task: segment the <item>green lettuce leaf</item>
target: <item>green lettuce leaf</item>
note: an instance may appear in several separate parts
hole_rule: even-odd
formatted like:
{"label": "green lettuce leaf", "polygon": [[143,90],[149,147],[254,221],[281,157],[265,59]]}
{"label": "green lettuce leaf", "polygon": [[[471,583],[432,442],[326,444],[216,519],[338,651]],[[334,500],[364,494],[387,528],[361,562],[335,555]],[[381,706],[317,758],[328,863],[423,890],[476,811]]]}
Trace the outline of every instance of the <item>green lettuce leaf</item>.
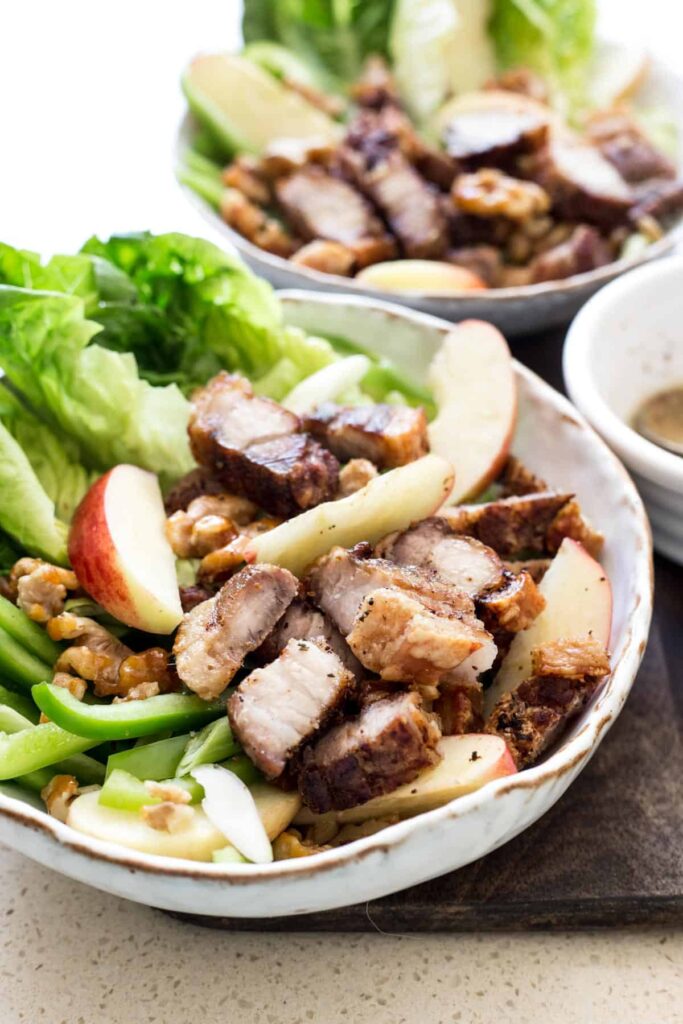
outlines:
{"label": "green lettuce leaf", "polygon": [[490,31],[495,44],[498,61],[502,68],[526,67],[539,73],[551,86],[556,104],[566,112],[577,109],[584,102],[587,73],[594,46],[596,13],[595,0],[494,0]]}
{"label": "green lettuce leaf", "polygon": [[131,353],[117,353],[90,342],[102,327],[85,317],[83,300],[75,296],[0,286],[0,365],[15,388],[45,420],[71,438],[85,467],[103,471],[120,462],[129,462],[158,473],[165,484],[179,477],[194,466],[186,434],[189,405],[177,386],[155,387],[140,379],[135,358]]}
{"label": "green lettuce leaf", "polygon": [[268,40],[282,44],[315,69],[320,79],[331,84],[348,83],[357,77],[365,58],[370,54],[387,55],[389,30],[395,0],[244,0],[243,33],[246,43]]}

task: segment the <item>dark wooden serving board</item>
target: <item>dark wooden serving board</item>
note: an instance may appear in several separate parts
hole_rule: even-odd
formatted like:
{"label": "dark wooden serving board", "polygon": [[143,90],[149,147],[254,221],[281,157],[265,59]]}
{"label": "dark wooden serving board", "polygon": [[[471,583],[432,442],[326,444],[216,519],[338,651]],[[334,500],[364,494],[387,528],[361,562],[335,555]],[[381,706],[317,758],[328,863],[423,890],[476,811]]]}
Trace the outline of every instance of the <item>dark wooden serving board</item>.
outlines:
{"label": "dark wooden serving board", "polygon": [[[683,569],[657,558],[655,616],[650,641],[636,683],[623,712],[586,769],[558,803],[540,821],[494,853],[452,874],[382,899],[329,912],[278,919],[217,919],[178,915],[182,919],[217,928],[237,930],[300,931],[360,931],[378,929],[388,933],[556,928],[641,924],[683,923]],[[518,356],[558,387],[560,338],[516,346]]]}

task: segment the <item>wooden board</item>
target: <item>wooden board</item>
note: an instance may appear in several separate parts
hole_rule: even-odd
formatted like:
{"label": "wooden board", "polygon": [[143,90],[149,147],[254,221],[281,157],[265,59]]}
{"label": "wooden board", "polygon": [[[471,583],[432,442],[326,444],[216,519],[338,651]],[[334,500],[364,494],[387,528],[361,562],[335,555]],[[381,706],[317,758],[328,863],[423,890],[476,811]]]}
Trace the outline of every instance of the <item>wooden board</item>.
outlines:
{"label": "wooden board", "polygon": [[[233,930],[435,932],[683,923],[683,582],[683,570],[663,559],[656,559],[655,618],[649,644],[639,675],[623,712],[586,769],[558,803],[540,821],[494,853],[450,875],[369,903],[322,913],[282,919],[217,919],[176,915],[197,924]],[[558,387],[560,342],[555,338],[548,344],[529,342],[518,355]]]}

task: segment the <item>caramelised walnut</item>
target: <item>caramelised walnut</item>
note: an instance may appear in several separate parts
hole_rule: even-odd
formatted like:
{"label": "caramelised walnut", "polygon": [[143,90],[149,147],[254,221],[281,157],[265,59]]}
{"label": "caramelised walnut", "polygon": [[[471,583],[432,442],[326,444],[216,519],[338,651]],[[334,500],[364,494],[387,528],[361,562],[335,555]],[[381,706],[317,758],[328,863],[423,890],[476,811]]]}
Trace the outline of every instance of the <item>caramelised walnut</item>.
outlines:
{"label": "caramelised walnut", "polygon": [[305,742],[310,742],[340,706],[355,683],[354,677],[321,637],[310,640],[290,639],[273,662],[255,670],[241,682],[228,702],[228,715],[234,733],[250,758],[269,779],[278,778]]}
{"label": "caramelised walnut", "polygon": [[339,475],[339,486],[337,494],[337,498],[347,497],[365,486],[379,474],[373,462],[365,458],[354,458],[341,468]]}
{"label": "caramelised walnut", "polygon": [[424,710],[416,693],[401,693],[366,704],[356,719],[349,720],[333,728],[304,753],[298,779],[299,790],[305,804],[314,811],[320,813],[348,808],[395,789],[404,783],[412,781],[423,770],[441,759],[436,748],[441,735],[436,717]]}
{"label": "caramelised walnut", "polygon": [[63,611],[68,591],[78,589],[79,585],[78,580],[74,572],[34,558],[23,558],[16,562],[10,573],[9,581],[11,590],[16,593],[16,604],[33,621],[44,623]]}
{"label": "caramelised walnut", "polygon": [[[209,468],[201,466],[191,471],[176,482],[167,495],[164,502],[166,512],[169,516],[179,510],[185,510],[194,499],[206,495],[219,495],[224,493],[224,488],[221,482],[212,475]],[[229,517],[237,521],[235,514]]]}
{"label": "caramelised walnut", "polygon": [[280,222],[267,215],[264,210],[236,188],[226,188],[221,197],[219,205],[220,213],[225,222],[258,247],[274,254],[286,257],[291,255],[297,249],[297,243]]}
{"label": "caramelised walnut", "polygon": [[132,651],[97,622],[89,618],[64,612],[49,620],[47,627],[48,635],[55,641],[72,641],[71,646],[62,651],[55,665],[56,671],[76,674],[81,678],[93,682],[96,696],[124,695],[126,691],[119,681],[119,669],[124,660],[132,655]]}
{"label": "caramelised walnut", "polygon": [[298,592],[298,580],[285,569],[267,564],[257,564],[243,569],[224,584],[216,596],[196,607],[184,617],[177,632],[173,649],[178,675],[184,684],[206,700],[213,699],[222,693],[241,666],[247,654],[256,649],[270,633]]}
{"label": "caramelised walnut", "polygon": [[533,182],[513,178],[494,168],[484,168],[473,173],[461,175],[454,181],[451,194],[454,203],[459,210],[482,217],[504,217],[514,221],[523,221],[548,211],[550,207],[550,198],[543,188]]}
{"label": "caramelised walnut", "polygon": [[227,186],[238,190],[254,203],[260,206],[265,206],[270,202],[271,198],[270,188],[260,172],[258,160],[251,156],[240,155],[222,171],[222,181]]}
{"label": "caramelised walnut", "polygon": [[82,701],[87,691],[87,684],[85,680],[79,677],[63,672],[59,671],[54,673],[52,680],[52,684],[66,689],[78,700]]}
{"label": "caramelised walnut", "polygon": [[380,469],[397,467],[413,461],[427,453],[429,447],[427,435],[427,420],[423,409],[395,405],[377,404],[366,406],[345,407],[329,402],[319,406],[304,418],[303,425],[308,432],[332,451],[337,458],[343,461],[358,458],[367,459]]}
{"label": "caramelised walnut", "polygon": [[70,805],[79,793],[78,780],[72,775],[60,774],[54,776],[47,785],[41,791],[41,797],[45,804],[49,814],[62,822],[66,822]]}
{"label": "caramelised walnut", "polygon": [[143,684],[152,683],[157,684],[159,692],[170,692],[179,688],[177,679],[169,666],[169,656],[167,651],[159,647],[154,647],[139,653],[131,654],[120,663],[119,670],[119,688],[127,695],[133,689]]}
{"label": "caramelised walnut", "polygon": [[329,240],[317,239],[302,246],[292,258],[293,264],[321,272],[333,274],[340,276],[351,276],[355,263],[355,255],[349,247],[339,242]]}
{"label": "caramelised walnut", "polygon": [[153,829],[173,834],[183,831],[188,828],[194,817],[194,812],[192,808],[172,801],[165,801],[161,803],[143,806],[140,812],[141,819]]}

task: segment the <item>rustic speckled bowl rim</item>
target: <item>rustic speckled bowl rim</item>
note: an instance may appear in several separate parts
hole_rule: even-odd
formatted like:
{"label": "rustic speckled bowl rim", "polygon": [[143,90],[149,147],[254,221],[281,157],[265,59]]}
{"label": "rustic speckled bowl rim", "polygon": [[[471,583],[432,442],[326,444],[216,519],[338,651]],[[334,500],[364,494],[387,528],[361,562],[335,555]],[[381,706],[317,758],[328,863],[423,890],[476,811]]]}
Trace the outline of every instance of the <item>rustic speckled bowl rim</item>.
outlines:
{"label": "rustic speckled bowl rim", "polygon": [[[646,646],[652,610],[653,575],[651,534],[643,506],[631,479],[617,458],[570,403],[535,374],[515,361],[516,374],[530,387],[535,399],[582,432],[589,432],[601,460],[609,462],[621,482],[621,501],[627,506],[640,541],[633,553],[635,599],[630,610],[623,649],[608,681],[589,710],[579,730],[541,763],[519,774],[494,781],[439,808],[391,826],[374,835],[310,857],[264,865],[235,866],[197,862],[141,853],[84,835],[20,800],[0,793],[0,819],[6,819],[33,831],[42,831],[64,847],[97,861],[110,863],[126,870],[161,876],[213,881],[238,887],[265,882],[275,884],[287,878],[311,878],[398,848],[418,831],[471,813],[516,791],[538,789],[551,780],[559,780],[589,758],[618,715],[628,695]],[[288,295],[337,305],[346,303],[384,312],[387,317],[405,318],[446,334],[452,326],[437,318],[399,306],[350,295],[310,295],[292,290]],[[355,901],[351,891],[348,902]]]}

